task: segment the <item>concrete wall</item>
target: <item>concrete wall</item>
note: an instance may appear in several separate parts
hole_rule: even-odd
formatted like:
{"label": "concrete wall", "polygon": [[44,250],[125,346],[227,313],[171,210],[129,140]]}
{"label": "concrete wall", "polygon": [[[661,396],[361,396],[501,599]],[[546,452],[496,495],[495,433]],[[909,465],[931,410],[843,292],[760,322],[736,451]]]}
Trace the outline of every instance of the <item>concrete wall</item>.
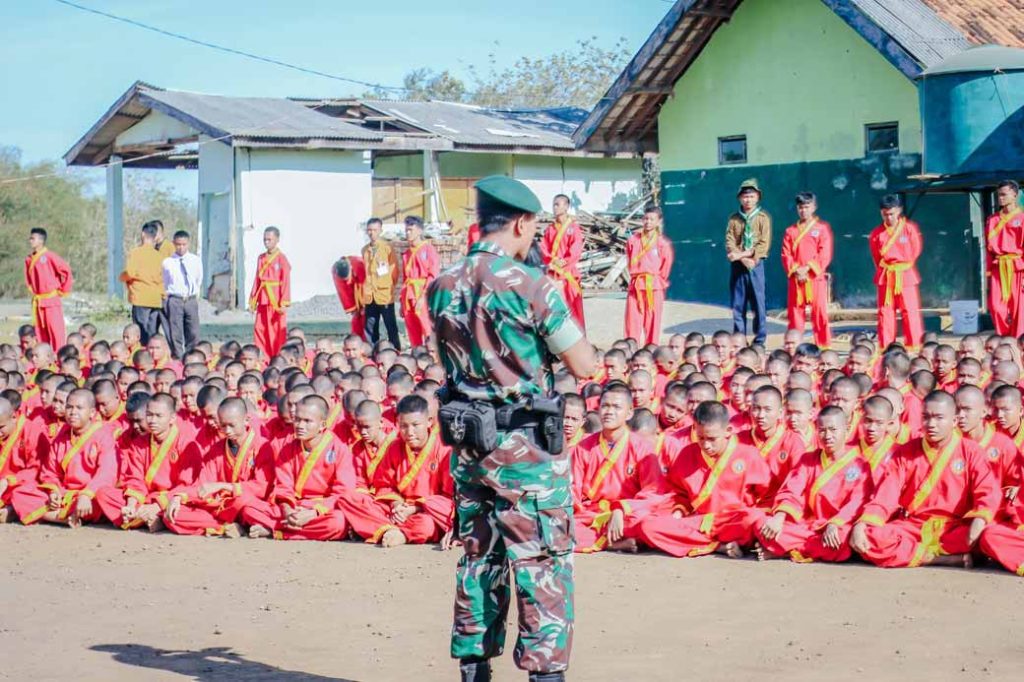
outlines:
{"label": "concrete wall", "polygon": [[292,264],[292,298],[297,302],[317,295],[333,295],[334,289],[330,273],[331,266],[339,256],[357,254],[365,240],[360,224],[371,212],[371,169],[368,155],[362,152],[325,150],[307,151],[240,149],[237,155],[237,172],[240,194],[237,203],[241,227],[243,303],[254,278],[256,260],[263,250],[262,235],[264,227],[275,225],[282,231],[281,247]]}
{"label": "concrete wall", "polygon": [[199,150],[198,195],[198,235],[194,238],[196,251],[201,255],[204,266],[205,293],[213,304],[221,308],[234,306],[237,299],[232,275],[236,249],[234,243],[234,152],[230,146],[221,142],[209,142],[208,136],[201,136]]}
{"label": "concrete wall", "polygon": [[659,116],[660,165],[663,171],[718,167],[718,137],[747,135],[749,166],[864,157],[864,125],[899,121],[901,153],[921,153],[921,128],[916,87],[820,0],[744,0],[730,21],[718,30],[695,63],[676,84],[674,97],[667,101]]}

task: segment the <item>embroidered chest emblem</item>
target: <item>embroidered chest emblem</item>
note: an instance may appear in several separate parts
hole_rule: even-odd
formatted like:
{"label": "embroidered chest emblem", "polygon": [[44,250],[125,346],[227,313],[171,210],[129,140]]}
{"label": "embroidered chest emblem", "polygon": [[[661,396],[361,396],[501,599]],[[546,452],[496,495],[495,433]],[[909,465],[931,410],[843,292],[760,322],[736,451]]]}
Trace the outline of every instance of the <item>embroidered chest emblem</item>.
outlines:
{"label": "embroidered chest emblem", "polygon": [[964,460],[958,459],[952,463],[952,469],[955,474],[961,474],[964,470],[966,465]]}
{"label": "embroidered chest emblem", "polygon": [[987,453],[990,460],[996,461],[1000,458],[1000,454],[998,449],[993,447],[989,449]]}
{"label": "embroidered chest emblem", "polygon": [[336,454],[332,447],[327,453],[325,459],[326,463],[333,464],[336,460]]}
{"label": "embroidered chest emblem", "polygon": [[847,482],[852,482],[857,480],[860,476],[860,472],[857,467],[849,467],[846,471],[844,477]]}
{"label": "embroidered chest emblem", "polygon": [[745,469],[745,464],[742,460],[738,460],[732,464],[732,470],[737,474],[742,473]]}
{"label": "embroidered chest emblem", "polygon": [[781,451],[778,456],[779,461],[783,462],[787,460],[789,455],[786,451]]}

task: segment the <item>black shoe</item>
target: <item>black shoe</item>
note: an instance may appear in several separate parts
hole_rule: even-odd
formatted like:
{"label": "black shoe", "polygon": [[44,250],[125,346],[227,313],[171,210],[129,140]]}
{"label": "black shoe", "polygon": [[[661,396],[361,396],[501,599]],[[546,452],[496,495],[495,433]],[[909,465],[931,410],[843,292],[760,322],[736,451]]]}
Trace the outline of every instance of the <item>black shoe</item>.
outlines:
{"label": "black shoe", "polygon": [[529,682],[565,682],[565,673],[560,671],[559,672],[539,673],[529,673]]}
{"label": "black shoe", "polygon": [[491,667],[488,659],[463,659],[460,663],[461,682],[491,682]]}

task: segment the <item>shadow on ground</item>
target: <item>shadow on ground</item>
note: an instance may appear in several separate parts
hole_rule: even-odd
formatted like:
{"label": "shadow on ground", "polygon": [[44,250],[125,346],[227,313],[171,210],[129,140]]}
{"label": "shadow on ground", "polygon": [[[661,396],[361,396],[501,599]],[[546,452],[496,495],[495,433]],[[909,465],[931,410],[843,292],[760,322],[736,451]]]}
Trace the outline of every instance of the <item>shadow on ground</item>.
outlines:
{"label": "shadow on ground", "polygon": [[146,645],[130,644],[105,644],[92,646],[90,650],[110,653],[115,661],[132,666],[173,672],[200,682],[268,682],[272,680],[276,682],[357,682],[346,678],[330,677],[296,671],[286,670],[259,662],[249,660],[225,647],[211,647],[196,651],[180,650],[164,650]]}

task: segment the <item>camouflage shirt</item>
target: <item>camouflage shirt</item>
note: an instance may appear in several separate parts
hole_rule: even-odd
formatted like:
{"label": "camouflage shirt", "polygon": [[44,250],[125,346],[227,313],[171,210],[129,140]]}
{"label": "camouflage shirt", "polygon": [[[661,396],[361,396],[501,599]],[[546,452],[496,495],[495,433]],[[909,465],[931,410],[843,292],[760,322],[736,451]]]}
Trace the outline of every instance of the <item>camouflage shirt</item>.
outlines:
{"label": "camouflage shirt", "polygon": [[524,395],[550,394],[553,389],[553,377],[548,356],[561,354],[583,338],[560,291],[542,271],[513,259],[494,243],[483,241],[475,243],[464,260],[441,273],[430,286],[428,299],[441,359],[455,388],[471,399],[496,400],[515,399]]}

